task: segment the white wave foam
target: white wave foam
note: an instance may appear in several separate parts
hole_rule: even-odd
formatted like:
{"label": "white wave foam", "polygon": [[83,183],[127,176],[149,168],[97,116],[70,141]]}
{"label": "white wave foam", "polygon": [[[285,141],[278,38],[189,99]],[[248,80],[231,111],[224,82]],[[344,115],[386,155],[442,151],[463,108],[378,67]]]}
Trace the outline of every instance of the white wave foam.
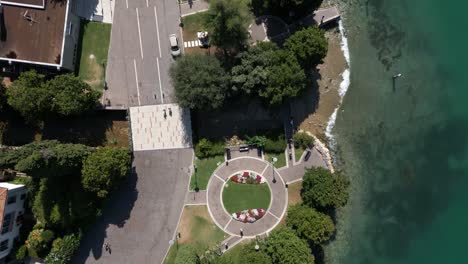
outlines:
{"label": "white wave foam", "polygon": [[344,95],[345,96],[350,84],[350,56],[348,44],[348,41],[346,37],[346,32],[341,19],[339,22],[339,27],[341,38],[341,49],[342,51],[348,66],[341,75],[343,79],[340,84],[338,92],[340,97],[340,101],[338,106],[335,109],[333,113],[328,120],[327,125],[325,132],[326,137],[329,139],[329,142],[332,149],[335,149],[336,143],[335,137],[333,136],[332,131],[335,125],[336,121],[337,113],[342,103]]}

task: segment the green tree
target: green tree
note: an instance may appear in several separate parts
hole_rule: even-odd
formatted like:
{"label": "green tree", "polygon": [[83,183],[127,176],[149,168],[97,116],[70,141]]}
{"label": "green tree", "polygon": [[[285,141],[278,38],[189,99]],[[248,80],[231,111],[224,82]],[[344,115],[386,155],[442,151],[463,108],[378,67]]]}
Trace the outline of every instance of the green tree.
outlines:
{"label": "green tree", "polygon": [[52,248],[50,252],[45,259],[45,263],[52,264],[69,264],[74,254],[78,248],[80,244],[80,240],[81,236],[76,234],[68,235],[62,238],[58,238],[53,241]]}
{"label": "green tree", "polygon": [[302,13],[308,11],[317,9],[321,4],[323,0],[252,0],[251,3],[253,9],[256,14],[263,14],[272,12],[278,14],[287,14],[288,11],[298,11]]}
{"label": "green tree", "polygon": [[347,203],[349,182],[344,176],[332,173],[328,170],[323,168],[318,167],[316,168],[308,169],[303,178],[303,188],[301,195],[304,203],[312,207],[320,209],[331,209],[343,206]]}
{"label": "green tree", "polygon": [[229,77],[216,58],[212,56],[196,54],[183,56],[179,59],[171,66],[170,75],[175,88],[175,94],[178,101],[181,106],[193,109],[208,110],[219,108],[223,103],[226,96],[229,81]]}
{"label": "green tree", "polygon": [[45,80],[45,76],[34,71],[28,71],[21,74],[17,80],[15,80],[7,90],[7,101],[10,106],[21,114],[28,122],[32,122],[41,117],[50,110],[52,100],[51,93],[49,92],[44,84]]}
{"label": "green tree", "polygon": [[93,89],[79,78],[71,74],[57,75],[54,79],[47,82],[47,89],[53,93],[52,111],[65,116],[74,115],[78,115],[95,108],[101,95],[101,93]]}
{"label": "green tree", "polygon": [[275,106],[280,105],[290,98],[296,97],[306,86],[307,82],[306,76],[304,71],[299,64],[295,56],[287,51],[282,50],[278,50],[275,55],[275,61],[272,66],[268,70],[268,78],[266,86],[259,91],[259,96],[267,101],[270,105]]}
{"label": "green tree", "polygon": [[114,190],[123,179],[128,175],[131,163],[131,158],[129,152],[125,149],[105,147],[97,150],[97,151],[84,160],[82,171],[82,183],[85,190],[96,193],[99,198],[106,198],[112,190]]}
{"label": "green tree", "polygon": [[206,16],[206,24],[210,33],[210,43],[224,50],[225,55],[227,55],[229,49],[233,49],[238,50],[245,45],[248,37],[247,24],[249,20],[248,17],[248,11],[242,3],[238,0],[229,1],[227,0],[211,0]]}
{"label": "green tree", "polygon": [[302,66],[308,69],[315,68],[322,60],[326,55],[328,50],[328,46],[327,41],[322,30],[317,27],[313,26],[301,30],[296,32],[290,37],[286,41],[284,45],[287,50],[294,54]]}
{"label": "green tree", "polygon": [[320,244],[329,240],[333,234],[335,230],[335,226],[331,217],[325,214],[316,211],[316,210],[305,205],[296,205],[288,208],[287,226],[291,227],[298,235],[298,236],[312,241],[316,244]]}
{"label": "green tree", "polygon": [[174,264],[198,264],[200,261],[195,248],[193,246],[189,245],[184,245],[179,248],[179,249],[176,256]]}
{"label": "green tree", "polygon": [[295,264],[314,263],[314,257],[311,253],[311,249],[310,249],[305,241],[299,238],[293,230],[289,228],[281,228],[274,231],[267,237],[266,241],[266,245],[265,252],[270,255],[273,263],[284,263]]}
{"label": "green tree", "polygon": [[[252,242],[242,246],[241,253],[240,252],[239,262],[242,263],[246,263],[265,264],[271,264],[272,262],[271,258],[264,250],[256,250],[255,249],[256,242]],[[259,245],[261,249],[265,248],[265,244],[261,243]]]}
{"label": "green tree", "polygon": [[5,106],[7,99],[5,87],[2,82],[1,84],[0,82],[0,111],[2,111]]}
{"label": "green tree", "polygon": [[301,148],[305,149],[313,145],[315,140],[314,137],[313,137],[308,134],[304,132],[296,132],[298,133],[294,134],[293,139],[295,148]]}
{"label": "green tree", "polygon": [[267,81],[269,76],[269,67],[274,65],[276,52],[280,49],[272,42],[259,42],[257,45],[249,47],[247,51],[242,52],[239,56],[240,64],[233,67],[231,71],[232,75],[232,87],[234,91],[241,91],[248,95],[258,95],[258,91],[267,85]]}
{"label": "green tree", "polygon": [[305,73],[294,55],[284,50],[280,50],[275,44],[269,43],[260,43],[249,50],[240,54],[241,63],[232,69],[232,87],[234,91],[241,91],[248,95],[255,95],[265,100],[271,105],[276,106],[281,104],[288,99],[296,96],[306,87],[307,81]]}

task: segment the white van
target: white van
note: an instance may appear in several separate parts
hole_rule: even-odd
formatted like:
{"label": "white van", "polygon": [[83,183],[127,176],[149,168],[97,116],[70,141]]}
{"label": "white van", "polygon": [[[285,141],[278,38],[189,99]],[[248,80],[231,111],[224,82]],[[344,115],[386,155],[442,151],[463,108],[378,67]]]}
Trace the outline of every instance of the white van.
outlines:
{"label": "white van", "polygon": [[175,57],[180,55],[181,53],[178,43],[178,39],[176,35],[175,34],[171,34],[169,37],[170,44],[171,48],[171,55]]}

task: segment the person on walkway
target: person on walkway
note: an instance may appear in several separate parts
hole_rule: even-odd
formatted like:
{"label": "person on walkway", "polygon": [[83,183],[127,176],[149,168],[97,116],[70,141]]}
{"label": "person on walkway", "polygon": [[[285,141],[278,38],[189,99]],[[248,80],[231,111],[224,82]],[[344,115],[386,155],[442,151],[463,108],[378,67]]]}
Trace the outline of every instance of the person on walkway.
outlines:
{"label": "person on walkway", "polygon": [[240,228],[240,234],[242,238],[244,234],[243,231],[243,230],[244,229]]}

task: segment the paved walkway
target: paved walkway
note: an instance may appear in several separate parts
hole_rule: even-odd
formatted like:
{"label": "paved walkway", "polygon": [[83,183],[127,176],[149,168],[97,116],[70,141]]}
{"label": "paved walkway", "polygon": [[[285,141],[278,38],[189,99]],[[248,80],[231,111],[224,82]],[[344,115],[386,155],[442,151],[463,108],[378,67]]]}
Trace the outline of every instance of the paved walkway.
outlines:
{"label": "paved walkway", "polygon": [[130,107],[130,117],[132,132],[133,151],[164,149],[189,148],[192,147],[192,135],[190,117],[190,111],[175,104],[164,104],[162,105],[154,105],[134,107]]}
{"label": "paved walkway", "polygon": [[180,4],[181,15],[182,17],[194,14],[201,12],[207,11],[209,6],[209,5],[206,1],[202,0],[197,0],[195,1],[190,1],[183,3]]}
{"label": "paved walkway", "polygon": [[206,190],[202,190],[204,191],[195,192],[195,191],[188,192],[185,198],[185,205],[205,205],[207,204],[206,199]]}
{"label": "paved walkway", "polygon": [[327,165],[322,156],[314,146],[311,152],[312,152],[310,157],[307,162],[304,161],[305,151],[302,155],[299,161],[294,162],[294,166],[285,167],[278,169],[286,183],[292,183],[301,180],[304,174],[305,169],[315,167],[322,167],[328,169]]}
{"label": "paved walkway", "polygon": [[[244,237],[254,237],[269,232],[276,227],[286,212],[287,204],[287,190],[285,187],[285,183],[277,170],[272,168],[270,164],[262,159],[250,157],[238,157],[240,158],[231,159],[228,164],[224,163],[217,168],[210,179],[207,189],[207,200],[208,210],[216,225],[232,236],[240,237],[240,229],[243,229]],[[252,171],[262,176],[266,179],[272,195],[271,196],[270,206],[267,210],[266,214],[260,219],[254,223],[242,223],[233,219],[231,215],[225,210],[222,200],[222,191],[227,180],[233,175],[244,170]],[[277,181],[273,184],[274,179]]]}

